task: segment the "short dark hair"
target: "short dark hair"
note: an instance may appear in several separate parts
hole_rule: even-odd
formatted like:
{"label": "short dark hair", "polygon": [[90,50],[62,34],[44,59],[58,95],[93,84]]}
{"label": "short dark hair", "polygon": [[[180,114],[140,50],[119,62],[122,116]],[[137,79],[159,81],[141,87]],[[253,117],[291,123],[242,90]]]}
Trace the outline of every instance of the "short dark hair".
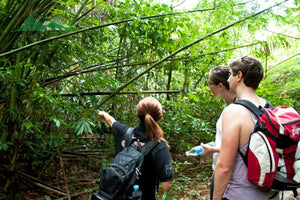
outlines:
{"label": "short dark hair", "polygon": [[212,76],[211,77],[211,82],[212,80],[214,84],[217,84],[222,83],[229,91],[229,85],[227,81],[230,75],[230,69],[226,66],[217,66],[213,68],[210,72]]}
{"label": "short dark hair", "polygon": [[229,65],[232,71],[234,77],[235,76],[236,76],[239,71],[241,71],[243,75],[244,80],[244,84],[249,87],[253,88],[255,90],[257,89],[263,77],[263,68],[261,62],[257,59],[251,56],[246,56],[239,58],[232,61]]}

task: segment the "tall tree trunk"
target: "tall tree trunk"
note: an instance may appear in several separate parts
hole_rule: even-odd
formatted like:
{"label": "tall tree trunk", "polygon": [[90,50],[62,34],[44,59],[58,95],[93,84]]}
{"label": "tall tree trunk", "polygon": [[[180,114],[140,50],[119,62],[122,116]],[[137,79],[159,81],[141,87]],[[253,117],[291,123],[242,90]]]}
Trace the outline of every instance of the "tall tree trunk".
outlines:
{"label": "tall tree trunk", "polygon": [[188,73],[189,71],[187,67],[184,71],[184,82],[182,90],[183,95],[186,95],[188,93],[189,89],[188,88],[189,84]]}
{"label": "tall tree trunk", "polygon": [[[168,92],[170,89],[171,84],[172,76],[173,69],[174,61],[170,61],[169,70],[168,78],[167,87]],[[167,99],[169,102],[170,99],[169,94],[167,94]]]}

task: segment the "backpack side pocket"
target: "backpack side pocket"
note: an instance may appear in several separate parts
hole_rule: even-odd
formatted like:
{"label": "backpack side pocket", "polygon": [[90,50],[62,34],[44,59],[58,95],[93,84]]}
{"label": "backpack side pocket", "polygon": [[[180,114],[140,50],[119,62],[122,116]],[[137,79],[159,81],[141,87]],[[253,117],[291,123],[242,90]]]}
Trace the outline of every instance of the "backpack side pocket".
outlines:
{"label": "backpack side pocket", "polygon": [[276,172],[279,158],[278,153],[273,151],[271,146],[266,136],[261,132],[255,132],[251,134],[249,142],[248,159],[248,172],[247,176],[249,181],[253,183],[262,187],[271,188],[272,183],[275,177]]}
{"label": "backpack side pocket", "polygon": [[[126,170],[119,166],[112,163],[107,168],[103,169],[100,175],[99,194],[101,196],[105,198],[106,199],[113,199],[122,191],[124,182],[125,181],[127,176],[128,176]],[[101,181],[101,180],[105,180],[106,181]]]}

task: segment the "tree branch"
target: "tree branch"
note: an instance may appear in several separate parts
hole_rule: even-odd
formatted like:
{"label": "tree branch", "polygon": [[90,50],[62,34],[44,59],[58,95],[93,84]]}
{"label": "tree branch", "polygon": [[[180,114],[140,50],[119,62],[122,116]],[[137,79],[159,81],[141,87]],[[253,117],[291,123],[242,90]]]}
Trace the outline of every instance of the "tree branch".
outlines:
{"label": "tree branch", "polygon": [[60,189],[50,185],[40,180],[25,173],[20,171],[18,171],[18,173],[20,177],[29,181],[38,186],[51,191],[64,196],[68,194],[64,191]]}
{"label": "tree branch", "polygon": [[[115,61],[108,64],[95,64],[88,67],[87,69],[70,72],[64,75],[47,79],[40,82],[40,86],[44,87],[45,86],[64,79],[69,77],[87,73],[94,72],[99,70],[105,70],[117,68],[121,68],[130,66],[134,66],[152,64],[156,62],[157,62],[157,60],[155,61],[151,61],[136,63],[131,63],[122,65],[118,65],[110,66],[109,65],[117,63]],[[263,42],[259,42],[231,48],[218,51],[201,54],[197,56],[187,56],[176,58],[171,58],[164,61],[168,61],[183,60],[188,59],[194,59],[204,57],[202,56],[212,55],[224,52],[238,49],[256,45],[258,44],[265,43],[265,41],[261,41]]]}
{"label": "tree branch", "polygon": [[290,36],[285,34],[276,32],[270,30],[266,30],[269,32],[280,35],[294,39],[299,40],[300,40],[300,38],[294,37],[295,36]]}
{"label": "tree branch", "polygon": [[299,55],[300,55],[300,53],[296,53],[298,54],[295,54],[292,56],[280,62],[272,67],[269,71],[270,71],[277,67],[283,63]]}
{"label": "tree branch", "polygon": [[274,4],[274,5],[267,8],[254,14],[242,19],[232,23],[215,31],[214,31],[207,35],[193,42],[186,45],[167,56],[156,62],[151,66],[148,68],[143,72],[137,75],[118,88],[117,88],[115,92],[110,95],[99,104],[99,108],[116,94],[123,89],[128,85],[135,81],[135,80],[139,78],[155,67],[160,64],[164,61],[174,56],[180,52],[190,47],[199,42],[204,40],[209,37],[227,29],[248,19],[254,17],[275,7],[287,1],[289,0],[287,0],[282,1],[282,2]]}
{"label": "tree branch", "polygon": [[[180,90],[168,90],[164,91],[143,91],[139,92],[135,91],[129,91],[119,92],[117,93],[121,95],[126,94],[140,94],[138,93],[145,94],[152,94],[169,93],[167,94],[174,93],[180,93]],[[89,93],[70,94],[59,94],[54,96],[59,96],[76,97],[87,96],[104,95],[109,95],[113,93],[114,92],[91,92]]]}
{"label": "tree branch", "polygon": [[[123,23],[131,22],[132,21],[136,19],[125,19],[125,20],[114,22],[109,23],[92,27],[86,28],[76,31],[59,35],[44,39],[19,48],[0,54],[0,57],[6,56],[12,54],[31,48],[35,46],[40,45],[56,40],[70,36],[78,34],[84,32],[109,26],[113,25],[117,25]],[[177,15],[185,13],[201,12],[219,9],[223,7],[215,7],[217,8],[212,8],[196,10],[179,12],[171,13],[167,13],[158,15],[144,16],[137,19],[141,19],[140,20],[146,19],[155,18],[167,16]]]}
{"label": "tree branch", "polygon": [[96,8],[96,6],[93,6],[93,7],[81,15],[81,16],[77,18],[75,22],[79,21],[79,20],[88,14]]}
{"label": "tree branch", "polygon": [[87,1],[83,2],[81,6],[75,15],[72,21],[71,20],[71,24],[73,24],[77,21],[80,14],[84,8],[87,4],[89,0],[85,0]]}

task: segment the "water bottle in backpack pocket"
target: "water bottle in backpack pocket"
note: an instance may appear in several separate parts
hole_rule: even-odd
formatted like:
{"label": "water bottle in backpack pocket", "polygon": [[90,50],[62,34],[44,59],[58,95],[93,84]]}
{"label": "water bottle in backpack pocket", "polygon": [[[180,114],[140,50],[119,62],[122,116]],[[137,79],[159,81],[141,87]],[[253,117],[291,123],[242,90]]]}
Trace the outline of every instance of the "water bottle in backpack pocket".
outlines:
{"label": "water bottle in backpack pocket", "polygon": [[139,187],[139,185],[134,185],[133,187],[133,191],[131,197],[132,200],[141,200],[142,196],[142,193]]}

